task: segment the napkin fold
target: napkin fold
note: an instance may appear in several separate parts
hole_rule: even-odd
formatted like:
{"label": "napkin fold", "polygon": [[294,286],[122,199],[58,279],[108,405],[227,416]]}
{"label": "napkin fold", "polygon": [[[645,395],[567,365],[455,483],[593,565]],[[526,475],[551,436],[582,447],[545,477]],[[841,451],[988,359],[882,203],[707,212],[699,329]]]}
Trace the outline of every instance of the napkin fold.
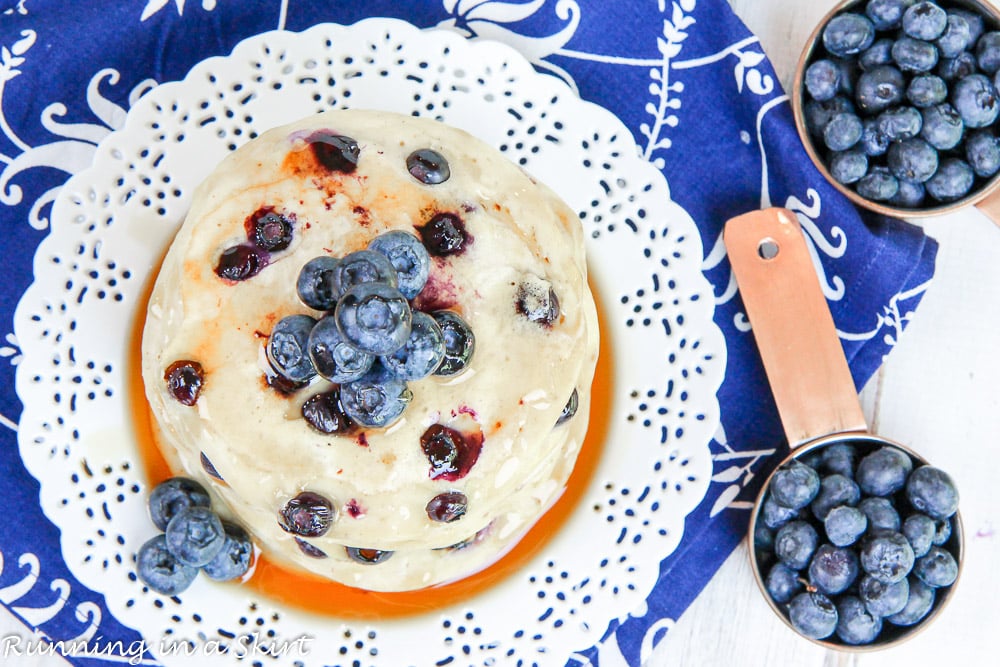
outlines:
{"label": "napkin fold", "polygon": [[[19,352],[12,325],[13,308],[32,279],[34,249],[46,233],[51,198],[68,177],[87,166],[98,141],[121,125],[131,102],[154,83],[178,80],[201,59],[228,54],[241,39],[272,29],[302,30],[318,22],[351,23],[370,16],[398,17],[419,26],[453,29],[472,39],[500,39],[517,49],[540,70],[561,78],[582,96],[614,112],[633,132],[643,156],[663,170],[673,199],[695,219],[705,248],[704,272],[714,287],[716,322],[726,337],[728,365],[719,395],[722,425],[710,444],[715,462],[713,482],[698,508],[689,516],[683,541],[660,565],[660,580],[644,608],[611,623],[602,644],[567,657],[568,665],[640,665],[744,535],[757,485],[785,451],[781,429],[721,241],[722,224],[735,215],[773,205],[792,209],[804,227],[856,383],[860,389],[895,345],[933,275],[936,244],[916,227],[879,216],[859,214],[811,164],[796,135],[789,104],[759,44],[723,0],[685,0],[611,4],[602,0],[372,0],[350,3],[292,0],[247,3],[234,0],[136,0],[109,7],[51,0],[0,1],[0,243],[5,287],[0,293],[0,489],[6,511],[0,526],[0,600],[46,638],[137,645],[143,638],[109,612],[100,595],[77,582],[67,568],[58,533],[39,508],[37,483],[23,468],[17,452],[16,427],[21,408],[13,386]],[[67,658],[78,665],[121,664],[122,658],[79,655]]]}

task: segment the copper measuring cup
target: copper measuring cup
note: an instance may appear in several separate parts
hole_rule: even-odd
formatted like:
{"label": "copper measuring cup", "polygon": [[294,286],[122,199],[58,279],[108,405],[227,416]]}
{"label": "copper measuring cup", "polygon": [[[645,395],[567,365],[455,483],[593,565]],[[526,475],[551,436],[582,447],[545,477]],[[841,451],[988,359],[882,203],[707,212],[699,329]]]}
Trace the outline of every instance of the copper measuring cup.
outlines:
{"label": "copper measuring cup", "polygon": [[[973,205],[1000,226],[1000,171],[964,197],[956,201],[913,209],[897,207],[863,198],[851,188],[842,184],[833,178],[820,156],[825,147],[815,145],[815,140],[806,129],[804,107],[806,102],[804,80],[806,68],[811,64],[813,55],[821,46],[822,30],[835,15],[849,9],[863,12],[867,0],[846,0],[839,3],[825,15],[811,34],[798,61],[791,88],[791,103],[796,129],[810,159],[826,180],[858,206],[887,216],[912,219],[946,214]],[[980,0],[950,0],[949,4],[962,6],[984,16],[987,31],[1000,29],[1000,11],[990,3]]]}
{"label": "copper measuring cup", "polygon": [[[923,457],[901,444],[869,433],[844,353],[797,218],[790,210],[774,208],[734,217],[726,225],[723,238],[791,451],[780,465],[834,443],[853,443],[861,455],[888,444],[909,454],[916,466],[928,463]],[[939,589],[933,608],[916,626],[886,629],[873,645],[851,646],[828,640],[810,640],[831,649],[862,652],[884,648],[904,641],[929,624],[943,609],[958,582],[957,578],[950,588]],[[791,627],[783,610],[768,596],[753,541],[754,530],[771,477],[767,479],[751,513],[748,541],[751,562],[757,583],[772,609]],[[960,579],[964,549],[961,518],[957,512],[952,518],[952,537],[946,545],[958,562]]]}

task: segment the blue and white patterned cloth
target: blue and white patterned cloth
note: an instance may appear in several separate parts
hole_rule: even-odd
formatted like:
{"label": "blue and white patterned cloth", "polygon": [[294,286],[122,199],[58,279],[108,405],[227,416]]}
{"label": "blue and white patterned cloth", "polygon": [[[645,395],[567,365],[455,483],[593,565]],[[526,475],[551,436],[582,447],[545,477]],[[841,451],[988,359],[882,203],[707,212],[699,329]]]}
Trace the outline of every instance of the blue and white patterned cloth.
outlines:
{"label": "blue and white patterned cloth", "polygon": [[[664,171],[673,197],[697,222],[705,249],[704,270],[715,289],[717,322],[726,337],[729,371],[719,392],[722,426],[711,444],[716,470],[707,496],[688,520],[683,542],[661,565],[661,578],[645,609],[612,624],[602,644],[584,653],[593,665],[639,665],[743,537],[757,482],[783,452],[782,433],[721,242],[721,227],[728,217],[774,204],[795,210],[823,267],[821,278],[858,387],[874,373],[912,315],[933,274],[936,245],[913,226],[883,218],[863,217],[813,169],[795,133],[789,103],[758,43],[722,0],[645,0],[636,3],[599,0],[341,0],[120,0],[112,4],[63,0],[0,0],[0,265],[4,274],[0,300],[0,495],[0,600],[45,636],[55,640],[76,637],[90,623],[96,623],[95,638],[127,645],[140,639],[125,618],[113,618],[100,596],[73,579],[58,548],[58,533],[39,508],[39,485],[22,467],[15,438],[21,407],[13,386],[19,351],[11,319],[19,298],[31,281],[34,250],[46,233],[52,198],[67,177],[88,166],[98,142],[122,124],[131,101],[154,83],[181,79],[193,65],[208,57],[228,54],[241,39],[277,28],[299,31],[319,22],[351,23],[370,16],[398,17],[421,27],[448,27],[474,39],[499,39],[522,52],[538,69],[563,79],[583,97],[612,111],[632,130],[645,157]],[[121,664],[119,660],[77,657],[70,660],[79,665]]]}

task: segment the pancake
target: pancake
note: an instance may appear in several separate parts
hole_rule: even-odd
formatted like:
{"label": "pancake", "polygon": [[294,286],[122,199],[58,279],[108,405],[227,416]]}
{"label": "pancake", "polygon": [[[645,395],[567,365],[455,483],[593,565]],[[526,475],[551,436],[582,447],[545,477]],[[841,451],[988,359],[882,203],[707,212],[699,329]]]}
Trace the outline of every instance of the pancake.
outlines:
{"label": "pancake", "polygon": [[[506,552],[561,494],[585,436],[598,346],[596,310],[588,284],[582,229],[577,216],[555,194],[493,148],[462,131],[432,120],[372,111],[352,110],[324,112],[266,132],[226,157],[194,193],[192,205],[164,259],[149,302],[142,342],[142,373],[161,447],[176,471],[204,483],[221,514],[244,525],[266,556],[348,585],[379,591],[411,590],[457,579],[484,568]],[[302,382],[285,378],[267,347],[277,324],[296,314],[320,320],[334,316],[304,304],[297,286],[303,265],[321,256],[342,260],[392,231],[412,234],[428,252],[429,275],[417,294],[407,299],[407,312],[459,318],[474,334],[473,354],[459,371],[405,381],[403,411],[384,425],[364,425],[345,417],[341,400],[352,385],[314,376]],[[302,414],[323,399],[336,424],[322,431]],[[440,461],[443,446],[451,458]]]}

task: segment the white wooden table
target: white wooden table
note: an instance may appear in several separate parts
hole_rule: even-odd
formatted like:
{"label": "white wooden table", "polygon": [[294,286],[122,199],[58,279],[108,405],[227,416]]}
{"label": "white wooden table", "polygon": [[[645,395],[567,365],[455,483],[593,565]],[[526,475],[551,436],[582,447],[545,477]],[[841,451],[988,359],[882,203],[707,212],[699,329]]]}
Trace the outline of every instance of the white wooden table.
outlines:
{"label": "white wooden table", "polygon": [[[975,667],[995,663],[1000,585],[1000,506],[993,488],[1000,479],[1000,242],[1000,229],[973,209],[919,223],[940,242],[935,281],[892,355],[861,395],[873,431],[910,446],[955,476],[962,495],[961,506],[966,532],[966,558],[962,577],[947,610],[933,625],[907,643],[888,651],[855,655],[827,651],[795,636],[770,610],[755,586],[744,546],[737,549],[690,608],[674,625],[649,661],[649,667],[730,665],[743,667],[860,665],[864,667],[918,667],[937,664]],[[836,0],[729,0],[735,9],[759,38],[787,89],[804,40]],[[0,639],[17,634],[27,639],[31,633],[16,619],[0,607]],[[59,658],[0,658],[3,664],[34,667],[66,664]]]}

